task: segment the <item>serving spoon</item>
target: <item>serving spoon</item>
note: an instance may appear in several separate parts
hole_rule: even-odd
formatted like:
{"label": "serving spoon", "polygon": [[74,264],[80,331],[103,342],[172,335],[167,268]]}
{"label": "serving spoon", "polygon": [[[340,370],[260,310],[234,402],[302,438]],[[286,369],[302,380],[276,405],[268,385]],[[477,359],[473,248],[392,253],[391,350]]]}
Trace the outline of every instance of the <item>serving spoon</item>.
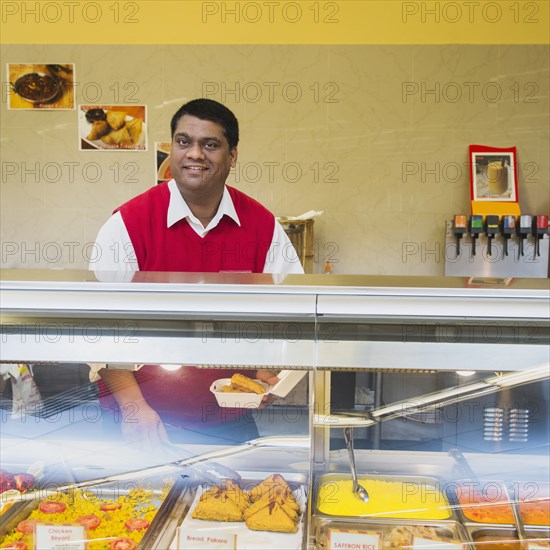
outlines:
{"label": "serving spoon", "polygon": [[366,489],[358,483],[357,473],[356,469],[353,445],[352,428],[346,427],[344,430],[344,437],[348,452],[351,470],[353,481],[353,493],[360,499],[365,503],[369,501],[369,495]]}

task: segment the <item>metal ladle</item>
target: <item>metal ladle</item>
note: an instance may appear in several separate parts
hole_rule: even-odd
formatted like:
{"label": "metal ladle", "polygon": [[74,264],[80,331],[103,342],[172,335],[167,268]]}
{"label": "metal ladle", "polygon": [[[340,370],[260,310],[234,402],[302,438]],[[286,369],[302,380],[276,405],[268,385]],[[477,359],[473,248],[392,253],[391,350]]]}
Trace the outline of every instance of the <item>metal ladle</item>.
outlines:
{"label": "metal ladle", "polygon": [[369,501],[369,495],[366,489],[359,484],[358,481],[354,453],[353,445],[352,428],[346,427],[344,430],[344,437],[348,452],[351,470],[353,481],[353,493],[360,499],[365,503]]}

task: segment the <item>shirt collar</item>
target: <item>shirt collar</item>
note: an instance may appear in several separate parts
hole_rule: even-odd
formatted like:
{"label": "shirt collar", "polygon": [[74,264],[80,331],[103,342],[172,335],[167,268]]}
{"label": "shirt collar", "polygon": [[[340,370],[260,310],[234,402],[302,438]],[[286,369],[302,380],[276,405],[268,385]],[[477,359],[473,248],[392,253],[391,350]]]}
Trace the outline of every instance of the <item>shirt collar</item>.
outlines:
{"label": "shirt collar", "polygon": [[[200,224],[200,222],[193,213],[185,201],[178,188],[174,179],[168,181],[168,186],[170,193],[170,198],[167,216],[167,227],[170,227],[179,221],[186,218],[196,224]],[[234,204],[226,185],[224,190],[221,201],[215,216],[204,230],[208,231],[216,227],[224,215],[228,216],[232,219],[240,226],[240,220],[236,212]]]}

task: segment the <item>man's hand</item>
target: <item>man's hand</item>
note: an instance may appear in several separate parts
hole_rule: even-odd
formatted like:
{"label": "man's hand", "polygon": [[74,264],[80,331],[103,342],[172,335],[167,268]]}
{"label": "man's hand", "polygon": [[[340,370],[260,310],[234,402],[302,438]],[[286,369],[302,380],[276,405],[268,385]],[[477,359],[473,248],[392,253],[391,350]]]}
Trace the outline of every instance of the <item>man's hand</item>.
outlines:
{"label": "man's hand", "polygon": [[270,385],[276,384],[279,380],[277,376],[275,371],[265,369],[261,369],[256,371],[256,377],[257,379]]}
{"label": "man's hand", "polygon": [[122,434],[125,441],[132,443],[145,450],[150,451],[157,448],[163,442],[168,441],[168,437],[164,426],[158,414],[150,406],[144,398],[142,393],[132,372],[124,370],[116,370],[102,369],[99,373],[117,402],[122,415]]}
{"label": "man's hand", "polygon": [[[265,369],[261,369],[256,371],[256,377],[257,379],[270,385],[276,384],[280,379],[276,376],[276,371],[269,370]],[[277,396],[270,394],[263,396],[262,402],[259,408],[265,408],[277,399]]]}
{"label": "man's hand", "polygon": [[136,403],[127,403],[120,408],[122,415],[122,434],[125,441],[138,447],[148,451],[158,450],[159,446],[168,441],[166,430],[158,414],[144,400],[140,404]]}

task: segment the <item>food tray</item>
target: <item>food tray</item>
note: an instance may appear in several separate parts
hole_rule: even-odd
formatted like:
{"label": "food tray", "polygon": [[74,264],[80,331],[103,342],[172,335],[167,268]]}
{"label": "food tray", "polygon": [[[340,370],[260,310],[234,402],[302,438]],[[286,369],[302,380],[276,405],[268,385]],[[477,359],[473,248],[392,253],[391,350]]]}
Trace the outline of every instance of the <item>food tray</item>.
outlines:
{"label": "food tray", "polygon": [[379,549],[394,548],[411,548],[412,536],[416,530],[417,536],[437,541],[429,531],[434,530],[440,541],[456,544],[456,548],[466,550],[470,548],[467,535],[464,527],[455,521],[436,522],[411,520],[406,522],[389,519],[382,520],[349,518],[341,519],[336,519],[324,517],[314,516],[313,521],[314,548],[322,550],[330,548],[330,538],[336,531],[370,533],[380,533],[382,537],[382,544]]}
{"label": "food tray", "polygon": [[[510,503],[512,499],[504,481],[500,480],[461,480],[447,485],[447,497],[454,507],[461,522],[466,525],[474,525],[484,524],[505,526],[514,524],[512,507]],[[460,490],[469,491],[476,491],[486,495],[486,503],[482,502],[478,507],[474,502],[471,506],[482,516],[477,519],[465,511],[465,506],[460,503],[459,494]],[[465,489],[460,489],[462,485]]]}
{"label": "food tray", "polygon": [[[192,517],[192,513],[202,494],[209,486],[190,487],[185,496],[189,505],[188,512],[178,528],[179,540],[175,540],[172,549],[191,547],[184,538],[188,535],[197,537],[208,536],[215,538],[224,538],[223,535],[227,535],[231,538],[236,534],[236,550],[268,549],[279,550],[283,548],[287,550],[300,549],[304,547],[306,528],[307,506],[307,479],[303,474],[277,472],[286,480],[292,489],[301,509],[301,514],[297,533],[283,533],[267,531],[257,531],[249,529],[244,522],[224,522],[201,520]],[[239,472],[241,479],[238,484],[245,491],[251,488],[273,474],[275,472]]]}
{"label": "food tray", "polygon": [[216,398],[219,407],[253,408],[258,408],[262,402],[264,397],[271,394],[280,397],[285,397],[307,373],[307,371],[283,370],[278,375],[279,381],[273,385],[269,385],[259,380],[254,380],[265,388],[265,393],[259,395],[255,393],[239,392],[222,392],[221,388],[231,384],[230,378],[226,378],[215,380],[211,385],[210,390]]}
{"label": "food tray", "polygon": [[[498,550],[525,550],[521,546],[514,528],[510,526],[482,525],[475,525],[469,524],[466,528],[472,547],[478,550],[493,550],[498,548]],[[525,530],[526,536],[529,543],[529,549],[533,548],[543,547],[550,548],[550,530],[546,529],[532,529],[530,528]],[[487,540],[479,540],[480,537],[487,537]],[[494,540],[495,544],[491,544],[490,539]]]}
{"label": "food tray", "polygon": [[[106,501],[115,501],[122,496],[128,496],[133,489],[141,487],[152,491],[151,504],[157,508],[155,515],[137,547],[144,550],[163,549],[168,547],[175,534],[175,526],[171,526],[166,520],[171,511],[181,506],[181,501],[185,488],[184,480],[178,475],[171,475],[155,478],[147,478],[140,480],[100,484],[86,489],[86,493],[90,493],[94,496]],[[16,528],[19,522],[28,519],[32,512],[38,508],[40,503],[45,498],[38,498],[25,502],[2,524],[0,546],[6,534]],[[167,480],[173,480],[174,484],[164,499],[163,489]],[[107,550],[112,539],[105,539],[105,545],[101,547]],[[89,513],[95,513],[105,520],[103,512],[89,511]],[[54,515],[49,523],[55,522]]]}
{"label": "food tray", "polygon": [[[510,521],[502,518],[495,517],[495,521],[491,521],[490,518],[482,518],[478,521],[466,514],[459,500],[457,492],[463,480],[447,485],[447,495],[449,499],[456,507],[459,518],[465,524],[471,523],[475,525],[480,523],[506,525],[513,524],[512,508],[509,502],[514,498],[503,480],[467,480],[466,490],[477,490],[486,491],[488,498],[487,508],[489,513],[495,514],[494,506],[497,502],[501,504]],[[521,517],[526,526],[545,526],[550,524],[550,486],[547,482],[523,481],[515,481],[510,484],[517,495]]]}
{"label": "food tray", "polygon": [[[443,482],[431,477],[425,476],[364,475],[358,474],[359,480],[364,479],[386,482],[402,483],[402,494],[397,496],[397,503],[401,505],[402,510],[405,515],[399,516],[394,503],[386,509],[378,511],[372,508],[374,498],[365,504],[352,494],[350,486],[349,496],[346,494],[344,502],[338,493],[342,488],[335,484],[344,481],[351,484],[352,479],[351,474],[341,473],[329,473],[321,475],[315,486],[315,514],[322,517],[333,518],[338,517],[382,519],[395,519],[405,521],[421,519],[423,520],[441,522],[458,520],[445,494]],[[430,500],[438,511],[444,509],[446,515],[445,519],[434,517],[428,517],[427,507]],[[352,515],[343,511],[339,513],[331,513],[332,511],[343,510],[344,503],[355,507]],[[334,483],[334,487],[322,496],[320,490],[322,485]],[[320,502],[320,498],[327,499],[324,505]]]}

